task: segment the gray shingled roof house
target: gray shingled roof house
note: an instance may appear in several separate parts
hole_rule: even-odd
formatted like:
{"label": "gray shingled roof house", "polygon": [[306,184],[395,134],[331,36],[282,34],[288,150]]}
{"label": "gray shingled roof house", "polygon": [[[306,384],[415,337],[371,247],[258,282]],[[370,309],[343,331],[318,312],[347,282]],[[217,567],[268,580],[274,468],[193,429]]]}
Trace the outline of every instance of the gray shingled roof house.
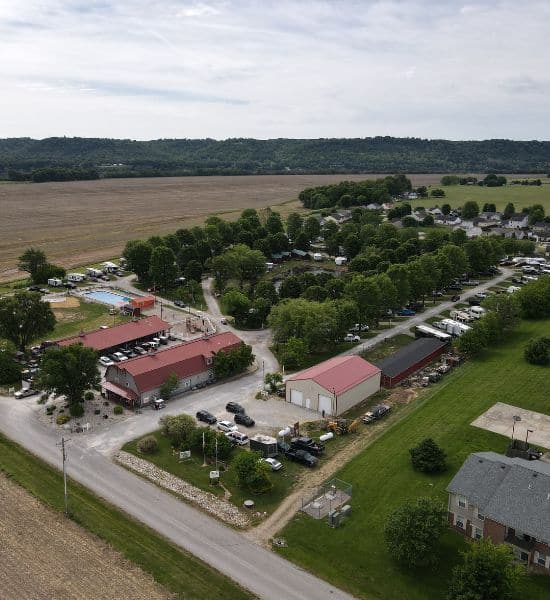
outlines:
{"label": "gray shingled roof house", "polygon": [[517,558],[546,573],[550,574],[550,464],[539,461],[529,461],[519,458],[512,458],[492,452],[479,452],[469,456],[447,487],[449,494],[449,521],[458,531],[472,538],[489,537],[496,543],[507,543],[511,545]]}

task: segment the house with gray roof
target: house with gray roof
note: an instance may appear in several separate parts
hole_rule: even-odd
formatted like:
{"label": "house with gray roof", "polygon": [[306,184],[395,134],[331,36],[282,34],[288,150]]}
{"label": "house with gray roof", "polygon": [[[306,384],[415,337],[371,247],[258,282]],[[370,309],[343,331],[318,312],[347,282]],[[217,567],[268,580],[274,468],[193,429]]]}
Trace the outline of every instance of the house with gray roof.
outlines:
{"label": "house with gray roof", "polygon": [[519,458],[512,458],[492,452],[479,452],[470,455],[448,485],[448,517],[450,525],[463,535],[473,539],[488,538],[495,544],[505,543],[511,547],[517,559],[526,564],[531,570],[550,575],[550,464],[540,461],[530,461]]}

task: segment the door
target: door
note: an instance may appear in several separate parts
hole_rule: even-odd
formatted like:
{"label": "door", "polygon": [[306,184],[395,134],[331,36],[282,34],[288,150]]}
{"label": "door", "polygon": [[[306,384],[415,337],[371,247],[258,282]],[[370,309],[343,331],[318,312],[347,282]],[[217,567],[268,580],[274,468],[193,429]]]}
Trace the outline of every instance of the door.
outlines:
{"label": "door", "polygon": [[291,403],[301,406],[303,405],[303,394],[300,390],[291,389],[290,399]]}
{"label": "door", "polygon": [[318,410],[322,414],[324,410],[324,415],[332,415],[332,398],[330,397],[319,394],[318,401],[319,399]]}
{"label": "door", "polygon": [[311,402],[310,398],[306,398],[305,401],[305,407],[306,409],[310,409],[311,407]]}

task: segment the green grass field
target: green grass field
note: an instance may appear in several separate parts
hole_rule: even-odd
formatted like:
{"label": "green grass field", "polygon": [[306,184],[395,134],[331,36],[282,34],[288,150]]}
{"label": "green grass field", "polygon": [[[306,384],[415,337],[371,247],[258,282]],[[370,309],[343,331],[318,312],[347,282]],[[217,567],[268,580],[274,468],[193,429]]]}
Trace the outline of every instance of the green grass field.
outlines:
{"label": "green grass field", "polygon": [[[439,551],[440,561],[436,569],[410,571],[395,564],[384,546],[383,527],[389,512],[406,499],[433,495],[446,504],[446,486],[469,453],[484,450],[505,451],[507,438],[470,426],[472,421],[496,402],[500,401],[538,411],[548,413],[550,409],[548,398],[548,369],[527,364],[522,357],[523,347],[532,336],[550,334],[550,321],[524,322],[505,344],[493,349],[481,358],[468,362],[403,411],[406,416],[392,427],[377,441],[344,467],[336,476],[353,484],[353,516],[339,529],[331,530],[324,521],[315,521],[300,513],[281,533],[289,547],[278,550],[285,556],[318,575],[362,598],[422,600],[439,600],[444,597],[453,565],[460,560],[459,551],[467,547],[466,543],[459,535],[449,530],[442,538]],[[429,476],[412,471],[408,449],[429,435],[448,452],[449,470],[440,476]],[[550,597],[550,578],[529,576],[525,584],[523,597],[532,600],[542,600]]]}
{"label": "green grass field", "polygon": [[[199,455],[193,456],[191,460],[179,462],[178,457],[172,453],[170,441],[158,431],[153,433],[159,444],[159,451],[152,455],[143,455],[138,452],[136,447],[138,439],[124,445],[122,449],[150,462],[203,490],[213,493],[222,498],[224,497],[224,489],[220,486],[211,486],[209,480],[209,472],[213,466],[202,467],[203,457]],[[270,475],[273,487],[269,493],[254,495],[255,508],[259,511],[271,513],[288,494],[296,481],[297,476],[305,468],[297,464],[279,457],[284,466],[281,471],[275,472]],[[244,501],[251,497],[250,493],[239,488],[235,473],[231,467],[231,461],[228,461],[228,469],[221,473],[221,481],[231,494],[230,502],[241,508]],[[233,452],[243,451],[237,449]]]}
{"label": "green grass field", "polygon": [[503,210],[507,203],[512,202],[518,212],[523,208],[536,204],[541,204],[545,209],[546,214],[550,214],[550,180],[542,178],[543,186],[532,186],[510,185],[499,187],[463,186],[459,185],[451,186],[445,186],[433,185],[432,188],[441,187],[446,193],[446,198],[430,198],[411,201],[412,206],[423,206],[427,208],[439,204],[448,203],[454,208],[463,205],[466,201],[471,200],[478,202],[481,210],[484,203],[495,203],[497,210]]}
{"label": "green grass field", "polygon": [[[96,535],[154,577],[157,582],[163,585],[178,598],[202,600],[207,597],[235,599],[253,598],[250,594],[234,584],[227,578],[169,542],[151,530],[97,497],[83,487],[69,480],[70,515],[76,522]],[[44,503],[59,512],[63,512],[63,482],[61,473],[35,457],[0,434],[0,469]]]}

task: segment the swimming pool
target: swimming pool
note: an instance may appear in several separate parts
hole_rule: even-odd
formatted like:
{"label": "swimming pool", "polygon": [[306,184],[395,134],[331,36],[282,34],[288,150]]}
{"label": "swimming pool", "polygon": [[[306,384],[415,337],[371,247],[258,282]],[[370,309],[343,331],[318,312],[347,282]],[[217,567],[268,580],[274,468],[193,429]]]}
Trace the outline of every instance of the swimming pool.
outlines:
{"label": "swimming pool", "polygon": [[89,298],[98,302],[115,306],[125,303],[130,302],[131,298],[113,292],[107,291],[91,291],[83,294],[84,297]]}

